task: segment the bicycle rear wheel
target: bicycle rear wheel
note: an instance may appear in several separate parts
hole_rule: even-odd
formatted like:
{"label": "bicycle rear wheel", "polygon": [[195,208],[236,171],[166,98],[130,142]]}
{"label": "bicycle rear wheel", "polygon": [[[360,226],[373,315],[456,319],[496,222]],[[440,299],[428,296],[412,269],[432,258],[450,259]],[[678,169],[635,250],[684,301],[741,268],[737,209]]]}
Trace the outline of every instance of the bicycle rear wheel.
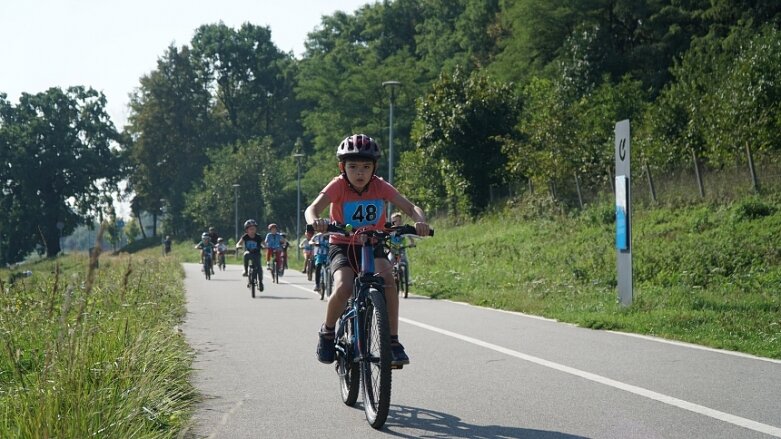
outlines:
{"label": "bicycle rear wheel", "polygon": [[336,370],[340,380],[340,386],[342,401],[349,406],[354,406],[357,400],[360,383],[360,373],[359,364],[353,361],[352,331],[350,320],[345,322],[344,332],[338,330],[336,334],[342,333],[337,341],[336,358]]}
{"label": "bicycle rear wheel", "polygon": [[365,357],[361,362],[363,397],[365,413],[368,422],[373,428],[378,429],[385,423],[389,410],[391,394],[391,365],[392,357],[390,345],[390,334],[388,316],[384,296],[379,290],[373,288],[369,290],[367,307],[363,317],[363,330],[365,337],[367,353]]}

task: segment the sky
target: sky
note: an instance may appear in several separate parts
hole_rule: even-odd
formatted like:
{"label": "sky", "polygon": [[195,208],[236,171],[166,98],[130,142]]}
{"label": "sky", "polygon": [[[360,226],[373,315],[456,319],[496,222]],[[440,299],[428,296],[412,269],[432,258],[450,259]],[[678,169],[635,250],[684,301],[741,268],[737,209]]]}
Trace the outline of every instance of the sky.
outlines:
{"label": "sky", "polygon": [[216,0],[0,0],[0,93],[5,93],[12,104],[16,104],[22,92],[34,94],[55,86],[65,87],[77,85],[89,86],[103,92],[107,98],[107,110],[117,128],[121,130],[127,121],[129,94],[139,85],[139,78],[155,69],[157,60],[171,43],[181,46],[189,43],[196,28],[201,25],[222,21],[235,29],[245,22],[271,27],[273,41],[279,49],[301,58],[307,34],[319,26],[322,15],[330,15],[339,10],[350,13],[373,0]]}

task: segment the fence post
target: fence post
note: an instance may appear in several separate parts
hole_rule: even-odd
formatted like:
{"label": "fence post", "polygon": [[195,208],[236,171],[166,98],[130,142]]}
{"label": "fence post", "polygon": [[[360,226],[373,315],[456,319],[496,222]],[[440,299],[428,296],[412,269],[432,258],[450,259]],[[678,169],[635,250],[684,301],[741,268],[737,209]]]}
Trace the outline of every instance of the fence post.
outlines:
{"label": "fence post", "polygon": [[752,187],[754,191],[758,193],[760,189],[759,187],[759,183],[754,164],[751,150],[750,146],[748,142],[746,142],[745,146],[747,157],[750,173],[752,181]]}
{"label": "fence post", "polygon": [[691,148],[694,167],[696,177],[698,185],[700,196],[702,199],[705,196],[703,183],[700,171],[697,157],[695,149]]}
{"label": "fence post", "polygon": [[645,164],[644,162],[644,169],[646,173],[649,186],[653,202],[656,203],[657,199],[656,197],[656,193],[653,178],[649,167],[646,162]]}

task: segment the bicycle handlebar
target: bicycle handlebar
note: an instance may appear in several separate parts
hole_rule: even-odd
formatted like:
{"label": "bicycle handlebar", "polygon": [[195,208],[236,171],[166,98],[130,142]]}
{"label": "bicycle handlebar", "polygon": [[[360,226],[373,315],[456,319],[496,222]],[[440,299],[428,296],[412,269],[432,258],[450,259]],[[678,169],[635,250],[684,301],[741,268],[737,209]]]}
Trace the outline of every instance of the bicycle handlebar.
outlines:
{"label": "bicycle handlebar", "polygon": [[[349,224],[343,225],[333,223],[328,225],[327,232],[341,234],[345,236],[349,236],[354,233],[365,234],[369,234],[378,232],[383,233],[388,233],[388,232],[399,235],[411,235],[418,236],[415,226],[409,225],[394,226],[390,223],[385,224],[384,230],[369,230],[354,232],[353,230],[353,226]],[[430,229],[429,236],[434,236],[434,229]],[[311,228],[311,224],[306,226]]]}

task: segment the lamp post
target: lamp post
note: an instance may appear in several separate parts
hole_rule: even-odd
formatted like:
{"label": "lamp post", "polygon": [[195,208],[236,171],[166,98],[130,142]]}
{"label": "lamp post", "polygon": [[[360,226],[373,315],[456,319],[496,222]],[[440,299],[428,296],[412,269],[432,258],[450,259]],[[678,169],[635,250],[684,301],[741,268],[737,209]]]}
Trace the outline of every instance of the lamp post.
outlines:
{"label": "lamp post", "polygon": [[[301,197],[300,167],[301,159],[305,155],[302,153],[296,153],[292,156],[296,158],[297,164],[297,197],[296,220],[296,236],[297,258],[300,262],[301,256],[299,242],[300,238],[300,229],[301,207],[300,209]],[[300,146],[300,140],[296,143]]]}
{"label": "lamp post", "polygon": [[232,187],[234,188],[235,196],[234,206],[235,216],[234,224],[235,226],[235,241],[234,243],[238,242],[238,231],[239,227],[238,222],[238,188],[241,186],[238,184],[233,184]]}
{"label": "lamp post", "polygon": [[[388,183],[393,185],[393,165],[394,161],[393,134],[393,108],[395,97],[395,92],[397,87],[401,86],[401,82],[397,81],[384,81],[381,86],[390,90],[389,111],[389,148]],[[388,203],[388,216],[390,215],[392,207],[390,203]]]}
{"label": "lamp post", "polygon": [[389,161],[388,182],[393,185],[393,161],[394,157],[393,140],[393,106],[394,104],[396,87],[401,86],[401,82],[397,81],[384,81],[381,86],[390,89],[389,114]]}

